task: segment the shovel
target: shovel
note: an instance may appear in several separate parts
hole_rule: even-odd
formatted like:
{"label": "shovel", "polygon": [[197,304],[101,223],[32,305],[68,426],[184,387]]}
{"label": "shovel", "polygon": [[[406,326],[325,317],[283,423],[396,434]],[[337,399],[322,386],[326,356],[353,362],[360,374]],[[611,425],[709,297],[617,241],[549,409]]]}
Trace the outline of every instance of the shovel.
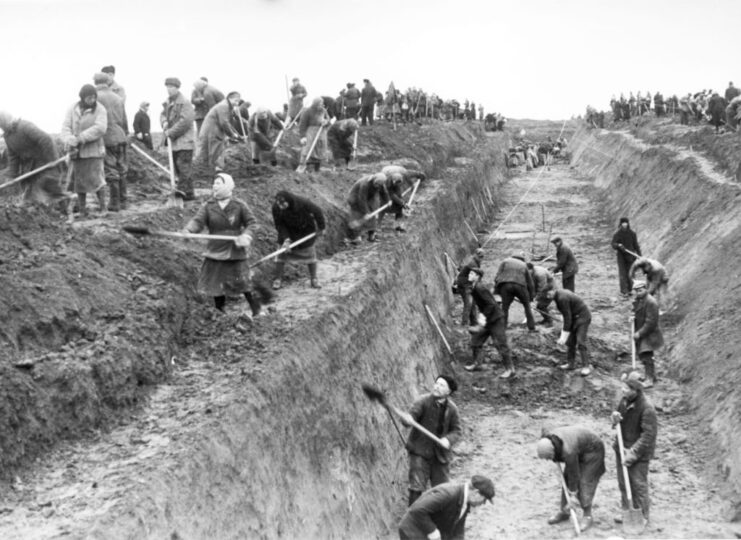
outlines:
{"label": "shovel", "polygon": [[636,371],[636,345],[635,340],[633,336],[634,332],[634,325],[635,317],[631,316],[629,319],[630,323],[630,333],[629,331],[631,344],[632,360],[632,369]]}
{"label": "shovel", "polygon": [[[146,159],[163,171],[169,178],[170,170],[165,167],[149,155],[142,149],[135,144],[133,142],[130,146]],[[170,194],[170,190],[167,190],[157,184],[153,184],[153,188],[154,187],[164,193]],[[184,196],[184,192],[178,190],[177,193],[183,196]]]}
{"label": "shovel", "polygon": [[143,226],[129,225],[125,225],[121,228],[126,232],[134,235],[149,236],[163,236],[182,239],[224,240],[235,241],[239,236],[214,235],[208,234],[186,233],[171,231],[164,231]]}
{"label": "shovel", "polygon": [[428,305],[424,303],[424,306],[429,317],[433,323],[445,346],[453,361],[455,360],[455,358],[452,350],[438,323],[435,318]]}
{"label": "shovel", "polygon": [[296,170],[299,173],[304,173],[306,170],[308,160],[311,156],[318,141],[324,127],[322,124],[319,128],[309,149],[303,162],[298,167]]}
{"label": "shovel", "polygon": [[[573,508],[569,507],[569,512],[571,521],[575,531],[576,537],[580,536],[581,532],[578,519],[576,512]],[[564,492],[564,496],[568,501],[569,492],[565,480],[564,476],[563,471],[559,463],[554,462],[558,471],[558,475],[560,479],[561,485]]]}
{"label": "shovel", "polygon": [[440,446],[445,449],[449,449],[438,437],[417,422],[406,413],[395,407],[387,402],[385,395],[381,390],[371,385],[363,383],[362,386],[363,391],[370,400],[377,402],[387,410],[389,414],[394,413],[401,418],[404,418],[406,422]]}
{"label": "shovel", "polygon": [[176,183],[175,174],[174,159],[172,147],[172,142],[169,136],[167,138],[169,166],[169,171],[171,188],[171,192],[166,203],[166,207],[172,207],[183,208],[184,204],[183,199],[176,194],[183,192],[178,191]]}
{"label": "shovel", "polygon": [[[370,219],[376,216],[388,208],[392,206],[393,202],[389,201],[377,209],[365,215],[361,218],[357,220],[353,220],[347,224],[351,227],[349,228],[355,229],[359,228],[364,223]],[[402,193],[402,197],[406,195],[410,190],[412,188],[408,188]]]}
{"label": "shovel", "polygon": [[621,462],[627,501],[628,503],[628,509],[623,510],[623,530],[626,534],[635,535],[642,533],[645,527],[646,523],[641,509],[635,509],[633,505],[632,495],[627,467],[625,464],[625,453],[621,427],[619,424],[617,427],[617,436],[621,458]]}
{"label": "shovel", "polygon": [[287,248],[281,248],[267,255],[254,263],[250,264],[250,268],[258,266],[263,263],[293,248],[314,237],[318,233],[314,232],[306,236],[297,240],[289,245]]}
{"label": "shovel", "polygon": [[65,154],[64,156],[57,159],[33,170],[23,174],[7,182],[0,185],[0,190],[10,187],[19,183],[39,173],[58,165],[69,158],[71,156],[69,154]]}
{"label": "shovel", "polygon": [[357,150],[358,134],[359,130],[356,130],[354,134],[353,141],[353,147],[352,152],[351,159],[347,166],[347,170],[354,170],[357,163]]}

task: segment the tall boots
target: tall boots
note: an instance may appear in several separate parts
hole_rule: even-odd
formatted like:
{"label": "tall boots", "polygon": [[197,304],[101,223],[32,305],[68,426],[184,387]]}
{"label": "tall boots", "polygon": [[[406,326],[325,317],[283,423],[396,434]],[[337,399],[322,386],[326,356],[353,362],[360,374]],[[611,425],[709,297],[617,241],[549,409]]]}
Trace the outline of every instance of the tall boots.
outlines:
{"label": "tall boots", "polygon": [[244,295],[251,309],[252,315],[254,317],[259,315],[261,311],[261,304],[258,298],[251,292],[245,292]]}
{"label": "tall boots", "polygon": [[652,388],[657,381],[655,369],[655,362],[653,356],[653,352],[646,352],[639,355],[640,360],[644,363],[645,378],[645,382],[643,384],[644,388]]}
{"label": "tall boots", "polygon": [[115,212],[119,212],[121,208],[120,199],[120,189],[119,180],[115,179],[108,182],[107,183],[109,191],[109,198],[108,211]]}
{"label": "tall boots", "polygon": [[310,284],[311,288],[320,289],[321,287],[318,281],[317,274],[317,263],[308,263],[308,267],[310,275]]}
{"label": "tall boots", "polygon": [[106,188],[102,187],[96,192],[96,196],[98,201],[99,211],[101,215],[105,215],[107,212],[107,208],[105,198],[105,189]]}

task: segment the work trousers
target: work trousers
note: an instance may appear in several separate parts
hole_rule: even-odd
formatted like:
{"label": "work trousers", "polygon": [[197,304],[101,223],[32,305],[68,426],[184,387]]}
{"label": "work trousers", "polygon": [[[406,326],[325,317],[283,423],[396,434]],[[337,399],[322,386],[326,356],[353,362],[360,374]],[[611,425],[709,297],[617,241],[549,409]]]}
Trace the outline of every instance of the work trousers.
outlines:
{"label": "work trousers", "polygon": [[629,271],[634,259],[632,256],[619,252],[617,254],[617,263],[619,276],[620,294],[630,294],[632,288],[633,282]]}
{"label": "work trousers", "polygon": [[584,319],[576,317],[571,328],[569,337],[566,342],[567,350],[567,360],[569,364],[573,366],[575,364],[576,352],[578,348],[582,367],[590,366],[587,342],[588,329],[592,318]]}
{"label": "work trousers", "polygon": [[500,317],[493,321],[487,320],[485,327],[472,335],[471,340],[471,344],[474,355],[474,362],[476,363],[480,357],[479,351],[482,349],[489,337],[491,337],[501,357],[504,364],[507,369],[514,369],[511,352],[506,338],[504,318]]}
{"label": "work trousers", "polygon": [[569,290],[573,292],[575,292],[575,275],[572,275],[568,276],[562,275],[562,287],[567,290]]}
{"label": "work trousers", "polygon": [[192,179],[192,166],[193,150],[173,150],[173,157],[175,172],[177,176],[177,188],[185,194],[185,198],[191,200],[195,198]]}
{"label": "work trousers", "polygon": [[434,456],[428,459],[418,455],[409,453],[409,490],[423,492],[428,489],[427,485],[429,481],[431,487],[450,481],[449,463],[442,463]]}
{"label": "work trousers", "polygon": [[[649,460],[637,462],[627,468],[634,508],[640,508],[645,519],[649,519],[650,504],[648,476],[649,468]],[[618,484],[621,494],[621,504],[623,509],[628,509],[628,504],[625,487],[624,476],[622,468],[622,460],[620,455],[619,448],[615,448],[616,460],[618,476]]]}
{"label": "work trousers", "polygon": [[118,211],[126,206],[127,193],[126,178],[127,174],[126,151],[127,143],[123,143],[106,147],[104,159],[104,171],[106,183],[109,188],[109,199],[108,210],[114,211]]}
{"label": "work trousers", "polygon": [[477,324],[477,309],[472,298],[472,287],[470,286],[459,286],[459,295],[461,296],[463,303],[463,308],[461,322],[461,326],[473,326]]}
{"label": "work trousers", "polygon": [[544,323],[549,323],[553,320],[549,313],[549,306],[552,301],[547,295],[547,291],[540,291],[535,295],[536,304],[536,308],[540,313],[542,315]]}
{"label": "work trousers", "polygon": [[504,325],[507,326],[509,309],[514,299],[517,298],[523,306],[527,321],[527,327],[532,330],[536,328],[530,302],[530,297],[527,288],[521,284],[509,282],[499,284],[498,291],[502,299],[502,308],[504,312]]}
{"label": "work trousers", "polygon": [[374,121],[373,116],[374,109],[374,105],[363,105],[360,110],[361,120],[361,125],[365,126],[368,122],[368,124],[373,125]]}
{"label": "work trousers", "polygon": [[[580,504],[586,515],[590,514],[593,500],[599,482],[606,469],[604,464],[605,452],[604,445],[596,451],[589,452],[579,456],[579,468],[578,497]],[[567,503],[565,495],[562,489],[561,494],[561,504],[560,508],[564,508]]]}

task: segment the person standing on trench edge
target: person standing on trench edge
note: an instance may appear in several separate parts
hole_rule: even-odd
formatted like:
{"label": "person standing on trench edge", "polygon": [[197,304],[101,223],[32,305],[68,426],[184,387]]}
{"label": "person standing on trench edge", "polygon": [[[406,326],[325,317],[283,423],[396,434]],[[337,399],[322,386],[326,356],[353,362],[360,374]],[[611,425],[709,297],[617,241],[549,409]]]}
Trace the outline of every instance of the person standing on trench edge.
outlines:
{"label": "person standing on trench edge", "polygon": [[569,510],[581,507],[583,511],[583,518],[579,527],[582,532],[591,527],[593,523],[592,512],[592,503],[599,481],[605,470],[605,446],[599,435],[586,427],[577,425],[556,428],[552,430],[543,430],[542,437],[537,444],[537,457],[559,463],[564,463],[563,475],[568,493],[561,489],[559,511],[548,519],[548,524],[552,525],[568,520],[570,516]]}
{"label": "person standing on trench edge", "polygon": [[555,237],[551,242],[556,246],[556,265],[550,269],[551,273],[555,274],[561,271],[562,275],[562,285],[564,289],[575,292],[575,276],[578,272],[578,264],[572,251],[568,245],[564,244],[560,237]]}
{"label": "person standing on trench edge", "polygon": [[427,488],[428,481],[433,488],[450,480],[450,463],[452,456],[451,447],[455,445],[462,435],[459,413],[456,404],[448,397],[457,390],[457,382],[450,376],[440,375],[436,378],[432,391],[419,397],[412,405],[410,412],[400,418],[404,426],[410,426],[413,419],[441,439],[446,448],[444,448],[413,427],[406,444],[409,457],[409,506],[413,504]]}
{"label": "person standing on trench edge", "polygon": [[208,240],[198,284],[198,288],[201,293],[213,297],[216,309],[223,312],[227,296],[245,295],[252,313],[246,315],[249,319],[260,314],[261,308],[260,302],[253,293],[247,257],[257,226],[256,220],[245,202],[232,198],[234,182],[231,176],[222,172],[214,177],[211,197],[187,224],[183,230],[185,234],[198,233],[207,228],[210,235],[234,236],[235,240]]}
{"label": "person standing on trench edge", "polygon": [[399,540],[426,540],[430,539],[451,540],[463,540],[465,536],[465,522],[470,510],[488,501],[493,504],[492,500],[495,495],[494,483],[489,478],[478,475],[473,475],[468,482],[460,483],[450,482],[442,484],[427,491],[412,505],[408,508],[399,525]]}
{"label": "person standing on trench edge", "polygon": [[472,363],[463,367],[468,371],[481,371],[484,353],[483,348],[487,340],[491,337],[501,357],[506,369],[499,377],[503,379],[515,378],[516,374],[511,351],[507,341],[505,330],[505,315],[501,307],[501,297],[492,294],[489,288],[479,280],[474,285],[472,291],[472,298],[479,310],[486,317],[485,326],[474,326],[468,329],[471,334]]}
{"label": "person standing on trench edge", "polygon": [[633,285],[630,270],[631,266],[637,258],[628,251],[641,255],[641,252],[636,233],[631,229],[628,217],[620,217],[618,230],[614,233],[611,244],[612,248],[616,251],[619,279],[620,293],[625,297],[629,297]]}

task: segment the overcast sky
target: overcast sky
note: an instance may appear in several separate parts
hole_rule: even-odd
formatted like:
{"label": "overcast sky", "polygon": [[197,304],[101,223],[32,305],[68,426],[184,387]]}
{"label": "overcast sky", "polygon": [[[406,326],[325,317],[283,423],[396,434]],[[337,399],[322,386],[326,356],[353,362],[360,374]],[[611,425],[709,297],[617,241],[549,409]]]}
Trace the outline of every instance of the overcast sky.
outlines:
{"label": "overcast sky", "polygon": [[310,95],[337,95],[346,82],[368,78],[383,92],[392,80],[400,90],[414,85],[446,98],[467,99],[483,104],[487,112],[499,112],[513,118],[561,119],[583,113],[588,104],[605,109],[612,94],[628,91],[682,93],[708,88],[723,90],[731,79],[741,85],[741,65],[737,60],[741,1],[559,0],[299,0],[121,0],[0,0],[0,35],[3,41],[0,107],[32,121],[48,131],[58,132],[68,107],[77,100],[78,91],[103,65],[115,64],[118,82],[126,88],[129,120],[143,100],[150,101],[154,129],[165,96],[164,77],[177,76],[183,81],[182,91],[190,98],[193,80],[203,75],[224,92],[237,90],[253,104],[279,109],[286,100],[285,78],[300,77]]}

